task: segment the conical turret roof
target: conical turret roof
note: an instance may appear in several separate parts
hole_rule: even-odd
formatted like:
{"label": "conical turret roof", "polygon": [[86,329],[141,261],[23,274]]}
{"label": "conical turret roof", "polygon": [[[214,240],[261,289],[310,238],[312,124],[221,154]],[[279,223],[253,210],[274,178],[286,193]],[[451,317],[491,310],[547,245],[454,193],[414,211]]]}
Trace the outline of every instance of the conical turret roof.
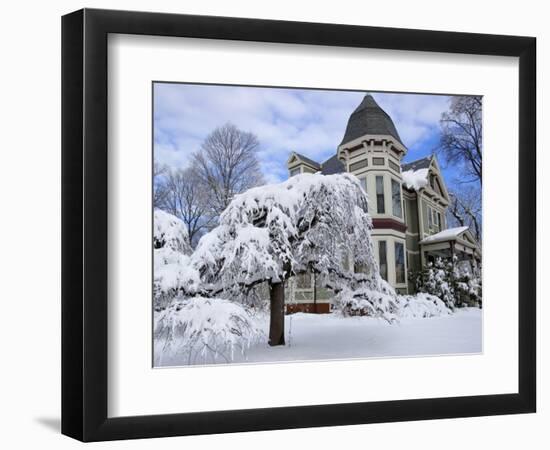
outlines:
{"label": "conical turret roof", "polygon": [[342,145],[365,135],[387,135],[391,136],[404,145],[390,116],[381,108],[370,94],[367,94],[360,104],[350,116],[346,129],[345,134],[340,145]]}

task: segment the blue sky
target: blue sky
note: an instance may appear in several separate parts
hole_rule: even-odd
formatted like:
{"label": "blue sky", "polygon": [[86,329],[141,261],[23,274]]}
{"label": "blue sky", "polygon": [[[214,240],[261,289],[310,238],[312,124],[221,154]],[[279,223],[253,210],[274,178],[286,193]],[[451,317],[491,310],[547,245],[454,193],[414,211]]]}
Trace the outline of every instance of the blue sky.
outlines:
{"label": "blue sky", "polygon": [[[291,152],[296,151],[305,155],[316,161],[321,162],[334,155],[344,133],[349,116],[361,101],[366,92],[204,85],[188,84],[154,83],[154,153],[156,161],[174,168],[186,167],[190,154],[199,149],[204,138],[215,128],[229,122],[246,131],[252,132],[258,136],[260,143],[259,156],[263,173],[268,182],[277,182],[288,178],[286,162]],[[379,93],[370,91],[380,106],[391,116],[404,143],[409,149],[403,161],[410,161],[432,154],[439,139],[439,120],[442,112],[447,110],[450,97],[438,95]],[[456,171],[444,167],[443,161],[440,161],[447,183],[451,184]]]}

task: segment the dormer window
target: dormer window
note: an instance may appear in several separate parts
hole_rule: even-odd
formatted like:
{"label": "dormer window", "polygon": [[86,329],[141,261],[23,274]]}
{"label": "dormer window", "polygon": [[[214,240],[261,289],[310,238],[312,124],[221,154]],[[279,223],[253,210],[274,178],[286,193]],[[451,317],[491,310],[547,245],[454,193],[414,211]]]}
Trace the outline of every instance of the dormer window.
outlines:
{"label": "dormer window", "polygon": [[295,168],[290,170],[290,177],[292,177],[301,173],[301,168],[299,167]]}

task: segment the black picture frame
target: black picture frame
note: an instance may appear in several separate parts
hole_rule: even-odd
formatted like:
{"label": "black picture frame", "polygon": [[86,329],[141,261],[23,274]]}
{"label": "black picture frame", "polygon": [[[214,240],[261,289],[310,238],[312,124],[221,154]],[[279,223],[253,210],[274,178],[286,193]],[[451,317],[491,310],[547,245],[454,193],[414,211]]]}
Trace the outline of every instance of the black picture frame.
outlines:
{"label": "black picture frame", "polygon": [[[62,433],[83,441],[92,441],[342,425],[535,412],[536,404],[536,71],[536,38],[528,37],[447,32],[234,18],[84,9],[62,17]],[[519,293],[519,384],[517,393],[446,398],[438,398],[207,412],[108,418],[107,413],[108,386],[107,371],[107,270],[108,266],[107,195],[107,37],[109,33],[200,38],[247,41],[488,55],[514,56],[519,58]]]}

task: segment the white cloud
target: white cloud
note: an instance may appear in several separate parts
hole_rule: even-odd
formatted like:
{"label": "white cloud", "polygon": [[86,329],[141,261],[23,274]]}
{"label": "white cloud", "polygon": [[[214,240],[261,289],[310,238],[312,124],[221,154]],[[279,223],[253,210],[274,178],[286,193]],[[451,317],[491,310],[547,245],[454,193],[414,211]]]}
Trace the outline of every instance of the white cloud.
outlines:
{"label": "white cloud", "polygon": [[[177,84],[155,84],[155,159],[168,165],[181,166],[186,164],[191,153],[200,149],[201,142],[215,128],[230,121],[242,129],[257,134],[261,144],[260,158],[265,177],[269,182],[287,178],[286,163],[290,151],[296,151],[320,162],[333,155],[342,138],[349,116],[360,102],[364,94],[359,92],[306,90]],[[447,109],[448,98],[441,96],[392,94],[381,93],[373,95],[380,105],[393,119],[404,143],[410,147],[429,137],[437,127],[441,112]]]}

